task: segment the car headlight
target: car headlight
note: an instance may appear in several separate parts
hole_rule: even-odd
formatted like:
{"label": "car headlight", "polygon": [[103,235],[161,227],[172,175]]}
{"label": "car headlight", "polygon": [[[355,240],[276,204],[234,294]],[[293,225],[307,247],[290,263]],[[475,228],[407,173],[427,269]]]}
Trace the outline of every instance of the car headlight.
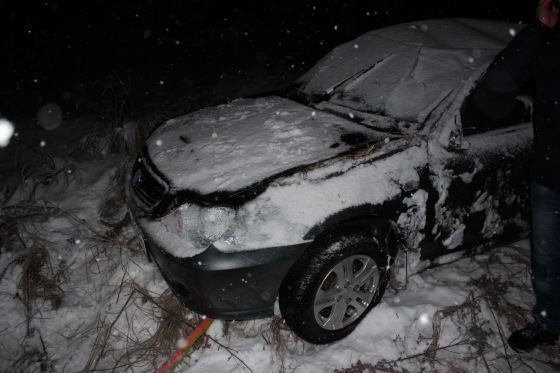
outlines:
{"label": "car headlight", "polygon": [[174,209],[162,218],[161,221],[167,230],[184,238],[202,243],[209,244],[220,239],[229,232],[235,218],[236,212],[233,208],[225,206],[203,207],[193,204],[188,203]]}

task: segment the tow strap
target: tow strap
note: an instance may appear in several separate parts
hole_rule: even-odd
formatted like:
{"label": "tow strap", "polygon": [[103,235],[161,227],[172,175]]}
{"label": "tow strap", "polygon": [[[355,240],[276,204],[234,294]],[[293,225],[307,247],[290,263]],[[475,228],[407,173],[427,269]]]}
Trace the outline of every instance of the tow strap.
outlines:
{"label": "tow strap", "polygon": [[215,320],[212,318],[204,318],[202,321],[194,330],[180,345],[174,353],[155,373],[171,373],[174,369],[183,359],[186,355],[189,350],[199,337],[202,336],[212,323]]}

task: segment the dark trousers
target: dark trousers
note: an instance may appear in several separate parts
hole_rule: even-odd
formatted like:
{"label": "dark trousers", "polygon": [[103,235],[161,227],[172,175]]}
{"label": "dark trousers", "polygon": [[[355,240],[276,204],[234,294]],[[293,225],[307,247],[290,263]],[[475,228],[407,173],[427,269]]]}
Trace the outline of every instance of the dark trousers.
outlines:
{"label": "dark trousers", "polygon": [[554,333],[560,332],[560,194],[553,191],[533,181],[531,187],[532,231],[533,246],[532,261],[532,274],[533,286],[536,297],[536,303],[533,309],[533,315],[536,321],[544,330]]}

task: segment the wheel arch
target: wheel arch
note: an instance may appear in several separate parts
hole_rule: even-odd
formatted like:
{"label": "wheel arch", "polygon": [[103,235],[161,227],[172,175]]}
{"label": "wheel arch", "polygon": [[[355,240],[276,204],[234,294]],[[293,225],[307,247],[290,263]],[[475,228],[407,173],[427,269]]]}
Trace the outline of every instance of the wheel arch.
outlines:
{"label": "wheel arch", "polygon": [[327,270],[332,263],[344,259],[348,251],[356,253],[365,244],[373,244],[380,249],[374,255],[371,251],[369,256],[374,259],[381,273],[391,273],[390,269],[398,251],[395,227],[389,219],[378,215],[357,215],[331,224],[315,237],[313,242],[304,251],[292,266],[283,280],[278,293],[281,313],[289,327],[299,336],[309,342],[317,344],[329,343],[344,337],[351,333],[367,312],[379,302],[391,280],[380,274],[380,278],[385,277],[375,287],[380,290],[369,307],[359,318],[343,328],[330,331],[323,330],[317,327],[314,311],[310,310],[313,293],[317,291],[316,285],[323,283],[317,280],[326,274],[321,272]]}
{"label": "wheel arch", "polygon": [[[310,229],[303,238],[312,239],[314,243],[326,240],[328,236],[336,235],[350,226],[355,226],[362,230],[376,234],[377,237],[380,232],[385,232],[389,254],[392,257],[390,287],[397,290],[406,288],[407,278],[407,248],[405,244],[405,240],[401,230],[395,220],[386,215],[376,214],[373,205],[363,205],[356,207],[347,209],[331,216],[321,223],[316,225]],[[313,244],[306,249],[302,255],[309,255],[309,251],[313,250]],[[389,211],[398,211],[395,209],[389,209]]]}
{"label": "wheel arch", "polygon": [[403,242],[400,231],[395,221],[386,216],[373,212],[373,205],[363,205],[343,210],[330,216],[322,222],[312,227],[303,237],[303,239],[316,241],[327,235],[332,234],[349,226],[356,226],[369,232],[377,234],[383,232],[387,234],[387,245],[390,255],[395,257],[400,249],[399,243]]}

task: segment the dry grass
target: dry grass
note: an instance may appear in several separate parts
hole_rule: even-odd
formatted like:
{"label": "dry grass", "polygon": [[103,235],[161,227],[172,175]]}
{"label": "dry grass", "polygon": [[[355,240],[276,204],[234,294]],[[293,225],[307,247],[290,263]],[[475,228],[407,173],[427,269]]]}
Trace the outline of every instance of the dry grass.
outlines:
{"label": "dry grass", "polygon": [[[99,365],[104,360],[103,367],[112,366],[113,371],[151,372],[158,368],[161,363],[175,351],[178,343],[188,336],[200,321],[199,316],[185,308],[168,289],[161,294],[155,294],[131,280],[127,280],[115,291],[128,297],[117,316],[112,316],[112,322],[108,316],[98,319],[97,336],[87,361],[81,372],[92,372],[100,370]],[[136,334],[133,322],[139,319],[145,320],[150,327],[140,335]],[[197,341],[189,351],[189,355],[201,348],[209,347],[208,337],[204,336]],[[119,343],[124,344],[125,348],[119,351],[112,350],[112,346]],[[116,329],[119,321],[125,322],[126,328]]]}
{"label": "dry grass", "polygon": [[[150,294],[149,290],[139,287],[136,283],[135,288],[138,296],[137,301],[142,303],[137,305],[142,313],[150,319],[155,326],[155,330],[147,339],[141,340],[135,340],[128,344],[126,360],[134,363],[134,365],[141,367],[148,367],[152,370],[158,367],[162,362],[162,358],[167,358],[174,352],[177,347],[178,343],[188,336],[199,322],[198,316],[185,308],[169,290],[164,291],[161,295]],[[207,339],[201,338],[195,344],[189,354],[204,346],[208,346]]]}
{"label": "dry grass", "polygon": [[141,122],[126,119],[126,113],[135,111],[135,105],[130,101],[130,79],[126,79],[129,83],[125,84],[119,75],[113,70],[112,84],[103,83],[105,87],[102,96],[107,92],[114,99],[109,102],[108,109],[110,117],[112,117],[112,134],[109,143],[109,155],[121,159],[129,159],[136,156],[139,152],[147,137],[152,127],[149,120],[145,120]]}
{"label": "dry grass", "polygon": [[113,221],[122,211],[126,209],[126,195],[125,184],[127,180],[128,172],[127,163],[119,167],[112,181],[114,185],[106,193],[100,203],[98,212],[101,219],[106,220]]}
{"label": "dry grass", "polygon": [[10,216],[2,216],[0,219],[0,247],[3,247],[5,251],[10,252],[14,251],[18,247],[24,246],[24,243],[20,235],[18,221],[14,218]]}
{"label": "dry grass", "polygon": [[80,142],[76,150],[71,153],[68,157],[75,157],[80,156],[92,159],[103,159],[103,147],[99,138],[96,134],[91,134],[84,137]]}
{"label": "dry grass", "polygon": [[[293,369],[286,367],[286,360],[291,355],[297,355],[305,353],[308,344],[297,336],[284,322],[280,316],[276,315],[262,323],[253,320],[247,321],[223,321],[223,336],[229,340],[232,338],[252,338],[260,336],[264,341],[273,351],[271,366],[275,368],[275,373],[282,373],[291,371]],[[230,350],[231,356],[251,371],[249,367],[236,355]]]}
{"label": "dry grass", "polygon": [[12,373],[20,373],[36,371],[37,364],[40,372],[46,372],[53,373],[57,372],[54,370],[53,363],[45,352],[41,352],[38,348],[35,348],[31,350],[24,350],[19,354],[17,358],[14,362],[9,372]]}
{"label": "dry grass", "polygon": [[149,116],[145,116],[140,120],[136,122],[132,121],[125,123],[114,123],[111,138],[109,142],[108,149],[109,156],[118,160],[119,164],[117,171],[112,180],[112,185],[101,201],[99,208],[100,219],[112,221],[116,220],[119,213],[122,217],[122,213],[126,206],[126,195],[125,184],[128,179],[129,164],[139,153],[148,135],[153,127],[164,119],[164,116],[153,114]]}
{"label": "dry grass", "polygon": [[[351,367],[343,369],[344,370],[335,369],[334,373],[371,373],[376,372],[376,368],[371,364],[367,363],[363,363],[359,360],[355,363],[357,364],[352,364]],[[391,372],[395,372],[397,371],[391,370],[387,370],[386,371]]]}
{"label": "dry grass", "polygon": [[149,127],[140,125],[135,122],[128,122],[123,124],[118,125],[113,128],[113,132],[109,144],[109,155],[118,158],[124,158],[128,159],[131,157],[135,157],[139,152],[149,133],[150,129]]}
{"label": "dry grass", "polygon": [[3,208],[0,220],[0,233],[5,250],[16,254],[13,260],[3,268],[0,274],[0,282],[8,270],[20,265],[22,269],[18,285],[19,291],[16,296],[21,300],[27,313],[28,322],[35,312],[41,310],[45,302],[49,302],[52,308],[56,310],[61,307],[65,292],[58,286],[64,278],[64,270],[60,267],[57,271],[52,265],[49,253],[44,244],[34,238],[27,229],[26,222],[32,220],[44,221],[55,212],[51,209],[41,204],[29,202],[24,202],[17,205]]}
{"label": "dry grass", "polygon": [[487,301],[491,309],[497,312],[498,316],[505,318],[505,319],[510,330],[514,330],[526,324],[527,320],[527,311],[522,308],[522,307],[509,303],[504,297],[510,286],[510,284],[506,281],[502,281],[500,276],[493,278],[486,274],[476,279],[472,279],[467,285],[476,287],[482,292],[481,296],[486,301]]}
{"label": "dry grass", "polygon": [[29,315],[31,315],[33,302],[37,300],[49,301],[55,310],[59,309],[62,304],[64,296],[64,292],[59,286],[59,281],[56,280],[61,278],[61,272],[55,272],[50,261],[50,256],[45,247],[39,244],[35,244],[34,246],[17,256],[13,263],[22,266],[22,272],[18,287],[21,291],[21,299],[27,310]]}
{"label": "dry grass", "polygon": [[[37,153],[41,155],[33,164],[27,164],[22,157],[21,173],[20,200],[30,202],[40,200],[49,189],[50,185],[63,185],[64,189],[73,184],[80,185],[82,181],[81,171],[72,158],[67,157],[66,159],[54,158],[37,150]],[[40,187],[43,187],[40,195],[36,194]]]}
{"label": "dry grass", "polygon": [[[177,341],[185,337],[198,322],[197,316],[187,311],[169,291],[153,295],[126,276],[128,267],[135,264],[135,256],[139,253],[138,242],[139,234],[130,227],[130,216],[126,208],[125,185],[127,178],[127,163],[136,155],[150,130],[162,118],[158,116],[145,117],[140,123],[133,122],[123,123],[125,105],[115,115],[112,135],[109,142],[105,138],[92,135],[85,137],[75,152],[65,159],[55,158],[21,141],[17,140],[19,166],[23,181],[18,195],[13,197],[21,202],[0,208],[0,248],[14,256],[0,270],[0,282],[10,272],[17,288],[14,295],[22,304],[26,314],[20,351],[8,369],[13,372],[41,371],[54,372],[54,364],[48,353],[50,346],[44,343],[41,334],[42,318],[47,310],[59,310],[63,305],[65,294],[60,285],[79,273],[87,276],[86,285],[76,291],[85,292],[85,296],[103,293],[102,287],[116,287],[109,302],[116,301],[121,307],[117,314],[102,310],[97,315],[97,321],[78,334],[83,322],[68,339],[82,338],[93,331],[93,343],[90,355],[80,368],[85,372],[98,371],[112,365],[115,371],[151,371],[175,350]],[[69,187],[80,186],[82,173],[75,161],[76,157],[85,156],[90,159],[102,159],[111,156],[120,165],[99,207],[99,221],[109,228],[107,233],[98,228],[98,222],[89,221],[45,197],[56,191],[55,200],[62,200]],[[80,249],[87,260],[72,266],[63,259],[57,267],[53,266],[50,255],[58,255],[50,248],[57,248],[59,253],[74,249],[74,245],[81,240]],[[43,231],[52,217],[61,219],[63,229],[47,233],[56,236],[57,243],[49,242]],[[149,330],[155,328],[153,333],[138,329],[137,316],[141,316]],[[119,272],[125,272],[120,285],[114,285],[114,275]],[[208,345],[208,338],[201,338],[192,351]],[[21,156],[24,150],[36,153],[32,158]],[[124,343],[126,349],[115,349],[115,345]],[[123,330],[123,321],[129,326]]]}
{"label": "dry grass", "polygon": [[[58,310],[63,306],[65,292],[60,288],[60,284],[67,281],[77,271],[85,271],[92,286],[114,286],[108,282],[117,271],[123,270],[127,273],[127,266],[133,262],[138,250],[132,242],[124,243],[118,239],[128,239],[124,235],[109,237],[99,232],[86,221],[73,213],[48,201],[26,202],[3,208],[0,226],[4,247],[12,252],[14,259],[1,270],[0,282],[9,269],[18,274],[16,298],[25,306],[27,331],[22,344],[21,352],[12,364],[13,373],[29,371],[33,365],[39,363],[41,371],[55,372],[40,334],[40,330],[32,320],[41,320],[46,305],[49,309]],[[114,337],[115,325],[119,318],[134,308],[135,301],[142,298],[141,292],[125,280],[116,288],[114,296],[118,299],[121,293],[130,295],[117,317],[113,318],[109,312],[104,317],[101,312],[98,317],[97,332],[90,357],[84,366],[84,371],[95,371],[100,361],[107,359],[114,359],[115,352],[111,346]],[[75,223],[75,228],[57,234],[69,237],[63,241],[74,243],[77,237],[84,241],[83,253],[90,259],[81,266],[69,269],[64,260],[56,268],[51,261],[51,254],[47,248],[57,246],[36,234],[52,216],[63,216],[64,213]],[[163,322],[170,328],[175,327],[159,315],[154,315],[152,323]],[[161,341],[166,335],[172,336],[169,330],[158,333]],[[171,309],[169,295],[162,302],[167,307]],[[105,259],[101,267],[98,260],[101,254]],[[138,235],[132,234],[131,240],[135,240]],[[86,236],[83,232],[93,233]],[[127,247],[131,250],[121,250]],[[16,267],[21,270],[15,272]],[[168,345],[174,342],[169,340]],[[152,365],[147,371],[152,370]]]}
{"label": "dry grass", "polygon": [[305,342],[299,338],[296,334],[291,331],[280,316],[275,315],[267,325],[266,323],[266,329],[261,334],[267,345],[269,345],[275,350],[278,368],[278,372],[281,373],[286,372],[286,355],[299,353],[303,354],[305,351]]}
{"label": "dry grass", "polygon": [[[476,371],[497,372],[498,366],[505,367],[507,372],[519,371],[536,372],[535,363],[547,365],[554,369],[560,368],[560,352],[557,347],[540,347],[529,357],[511,352],[505,344],[510,331],[524,327],[532,311],[519,305],[513,305],[507,299],[510,291],[520,292],[528,297],[532,297],[532,291],[524,279],[531,276],[527,268],[529,260],[513,250],[500,250],[488,257],[488,261],[479,263],[488,272],[472,279],[466,285],[473,289],[463,303],[447,307],[437,311],[432,318],[432,341],[424,351],[415,355],[402,357],[396,360],[381,360],[375,364],[359,361],[349,367],[335,370],[338,373],[372,373],[376,372],[409,373],[412,366],[417,367],[411,372],[439,372],[468,373],[475,367]],[[442,346],[441,339],[443,328],[455,328],[460,331],[460,336],[451,343]],[[510,275],[506,278],[492,275],[492,265],[504,265],[509,271]],[[492,345],[497,337],[501,342],[499,346]],[[503,324],[507,325],[508,330],[504,329]]]}

